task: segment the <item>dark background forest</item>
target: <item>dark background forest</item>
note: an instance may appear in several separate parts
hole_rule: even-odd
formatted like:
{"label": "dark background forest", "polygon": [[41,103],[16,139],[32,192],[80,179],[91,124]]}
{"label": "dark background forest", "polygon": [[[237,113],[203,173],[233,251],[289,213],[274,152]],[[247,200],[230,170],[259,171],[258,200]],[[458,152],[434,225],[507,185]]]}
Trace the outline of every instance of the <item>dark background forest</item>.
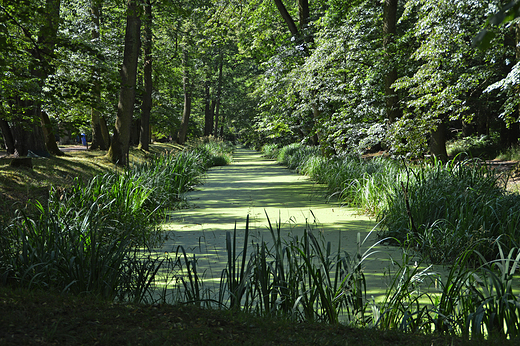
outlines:
{"label": "dark background forest", "polygon": [[[327,155],[349,152],[363,153],[384,150],[395,156],[419,157],[429,153],[446,158],[446,141],[463,138],[484,139],[503,149],[518,145],[519,92],[518,87],[520,25],[514,20],[517,4],[494,0],[432,1],[428,0],[342,1],[334,0],[262,1],[102,0],[80,1],[58,0],[1,0],[0,5],[0,121],[3,143],[9,154],[24,156],[30,151],[41,156],[62,154],[55,143],[73,144],[83,132],[91,143],[89,148],[107,150],[111,161],[124,164],[129,145],[137,145],[146,150],[150,141],[172,140],[182,144],[189,138],[211,135],[239,140],[257,147],[267,143],[286,144],[294,142],[316,145]],[[492,33],[479,43],[485,28]],[[504,4],[506,9],[497,20],[496,15]]]}

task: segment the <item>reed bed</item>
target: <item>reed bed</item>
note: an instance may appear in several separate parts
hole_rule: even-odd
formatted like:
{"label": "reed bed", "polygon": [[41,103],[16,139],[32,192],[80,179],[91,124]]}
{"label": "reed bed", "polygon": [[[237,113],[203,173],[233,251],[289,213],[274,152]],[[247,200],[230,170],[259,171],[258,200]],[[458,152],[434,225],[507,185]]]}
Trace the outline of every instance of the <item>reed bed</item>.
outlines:
{"label": "reed bed", "polygon": [[[366,327],[414,333],[451,335],[473,340],[488,338],[504,340],[518,338],[520,334],[520,305],[514,290],[518,285],[517,271],[520,264],[520,252],[516,247],[507,252],[497,243],[498,259],[489,261],[475,249],[469,249],[456,258],[449,270],[444,276],[434,271],[431,266],[422,266],[413,252],[404,251],[401,261],[394,261],[388,272],[389,284],[381,300],[376,301],[367,295],[368,289],[363,271],[363,263],[375,253],[375,245],[363,253],[359,250],[361,243],[358,236],[358,250],[355,254],[340,253],[340,243],[336,251],[308,225],[300,237],[292,236],[283,237],[280,223],[273,225],[269,220],[270,240],[249,241],[249,219],[244,229],[228,232],[226,239],[227,264],[221,275],[219,292],[208,292],[204,287],[204,280],[197,270],[195,257],[189,258],[183,250],[177,256],[183,271],[177,286],[176,302],[238,310],[263,316],[274,316],[300,322],[322,322],[332,324],[342,323],[357,327]],[[238,232],[244,235],[243,244],[237,244]]]}
{"label": "reed bed", "polygon": [[[23,211],[17,211],[17,217],[4,226],[0,236],[2,249],[0,257],[0,279],[5,283],[29,287],[47,288],[79,294],[91,294],[108,299],[129,300],[139,302],[149,296],[153,279],[164,261],[153,255],[148,249],[162,242],[162,235],[157,226],[163,219],[163,210],[180,207],[186,193],[195,185],[200,183],[206,169],[216,163],[229,161],[229,146],[208,143],[175,154],[166,153],[149,162],[136,165],[120,173],[116,172],[97,176],[85,183],[76,178],[72,187],[66,189],[54,188],[50,190],[48,204],[35,203],[37,214],[26,215]],[[226,151],[226,158],[219,161],[218,156]]]}
{"label": "reed bed", "polygon": [[277,160],[300,173],[308,175],[318,183],[326,185],[329,197],[335,197],[343,204],[359,208],[365,213],[376,217],[380,226],[381,237],[395,239],[405,246],[413,245],[415,249],[434,263],[450,263],[468,248],[476,249],[488,259],[493,259],[498,253],[493,244],[499,242],[507,249],[517,247],[520,239],[520,196],[505,189],[509,175],[491,169],[478,159],[462,159],[458,157],[445,163],[435,159],[418,162],[407,162],[384,158],[363,159],[358,156],[343,155],[325,158],[314,147],[310,148],[298,143],[283,148],[265,147],[272,157],[277,152]]}

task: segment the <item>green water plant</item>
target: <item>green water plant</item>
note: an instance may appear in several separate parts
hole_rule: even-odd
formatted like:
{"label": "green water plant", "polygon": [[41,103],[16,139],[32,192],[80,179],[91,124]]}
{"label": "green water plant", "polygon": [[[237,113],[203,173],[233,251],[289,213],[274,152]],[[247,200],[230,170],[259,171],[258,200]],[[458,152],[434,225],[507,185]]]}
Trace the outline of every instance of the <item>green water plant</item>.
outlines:
{"label": "green water plant", "polygon": [[236,242],[237,232],[227,234],[227,265],[222,275],[219,296],[221,305],[236,309],[273,316],[284,316],[299,321],[316,321],[334,323],[345,321],[354,324],[366,324],[370,319],[367,313],[366,282],[361,268],[364,260],[372,254],[373,246],[364,253],[359,252],[353,257],[339,251],[342,244],[338,244],[338,252],[333,252],[331,242],[325,244],[308,226],[301,235],[283,238],[280,223],[274,226],[267,216],[271,235],[271,241],[263,239],[259,242],[248,244],[248,226],[246,222],[245,240],[242,249],[238,253]]}
{"label": "green water plant", "polygon": [[100,211],[97,205],[91,205],[89,212],[85,213],[80,223],[77,218],[70,223],[47,211],[39,204],[40,212],[39,218],[31,218],[20,213],[4,231],[10,239],[13,254],[4,260],[10,269],[7,273],[7,282],[12,282],[25,287],[34,288],[46,288],[78,294],[91,294],[108,299],[114,299],[117,295],[123,279],[123,269],[130,259],[131,255],[130,249],[131,241],[131,234],[119,234],[116,238],[111,234],[111,230],[106,228],[97,216]]}
{"label": "green water plant", "polygon": [[[398,270],[392,274],[392,280],[383,300],[380,304],[373,307],[377,327],[383,329],[393,329],[414,333],[435,333],[461,336],[467,339],[497,338],[502,340],[518,338],[520,331],[520,306],[517,295],[514,291],[518,284],[516,275],[520,261],[519,249],[515,248],[506,253],[501,246],[497,245],[499,256],[496,260],[489,261],[475,249],[468,249],[458,257],[444,278],[429,266],[424,268],[411,256],[404,254],[402,263],[397,264]],[[480,259],[480,264],[473,268],[475,256]]]}
{"label": "green water plant", "polygon": [[[1,231],[0,277],[3,283],[10,283],[27,287],[49,288],[79,294],[93,294],[109,299],[129,300],[137,302],[152,298],[150,294],[154,279],[163,263],[157,256],[146,255],[142,250],[161,243],[162,236],[157,227],[163,216],[162,211],[166,208],[175,208],[187,191],[200,182],[202,175],[210,164],[200,150],[190,149],[176,154],[168,153],[160,156],[152,162],[136,165],[122,172],[115,172],[97,176],[85,183],[76,179],[70,188],[51,188],[47,204],[35,203],[36,215],[27,215],[22,211]],[[185,256],[188,272],[196,272],[196,261],[189,262]],[[198,283],[191,281],[196,289]],[[200,299],[199,294],[191,300]]]}

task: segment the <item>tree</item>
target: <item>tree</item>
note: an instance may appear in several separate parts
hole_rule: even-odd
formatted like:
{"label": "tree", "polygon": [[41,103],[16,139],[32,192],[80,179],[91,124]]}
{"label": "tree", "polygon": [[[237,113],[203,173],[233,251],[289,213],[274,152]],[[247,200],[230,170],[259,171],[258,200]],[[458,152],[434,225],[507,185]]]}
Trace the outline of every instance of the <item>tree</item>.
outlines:
{"label": "tree", "polygon": [[[101,102],[101,73],[97,64],[94,64],[92,70],[93,86],[92,90],[93,96],[93,104],[91,108],[91,117],[92,141],[90,149],[95,149],[108,150],[110,143],[110,137],[105,118],[101,114],[99,109]],[[91,15],[93,26],[91,31],[92,41],[99,46],[100,36],[100,19],[102,4],[102,0],[91,0]]]}
{"label": "tree", "polygon": [[[53,72],[54,51],[60,18],[60,0],[47,0],[42,8],[39,4],[31,4],[25,8],[20,8],[7,4],[0,8],[7,24],[4,28],[8,34],[10,41],[16,41],[16,46],[8,47],[14,50],[6,53],[11,61],[11,74],[18,77],[25,87],[19,88],[8,87],[9,94],[5,95],[9,101],[4,106],[5,113],[11,116],[4,116],[2,128],[7,144],[13,146],[8,151],[21,156],[27,155],[29,149],[39,155],[47,156],[50,152],[56,155],[63,155],[56,145],[54,133],[50,120],[46,112],[42,110],[43,94],[43,89],[47,76]],[[24,76],[23,69],[28,70],[30,74]]]}
{"label": "tree", "polygon": [[152,72],[152,42],[153,38],[152,31],[152,7],[151,0],[146,0],[144,6],[145,25],[144,32],[144,92],[141,109],[140,134],[140,148],[147,151],[149,150],[150,136],[150,116],[152,105],[152,91],[153,87]]}
{"label": "tree", "polygon": [[137,0],[127,0],[127,20],[125,34],[125,45],[123,63],[120,73],[121,77],[121,86],[120,90],[117,115],[114,132],[111,142],[107,157],[113,162],[124,166],[128,164],[128,159],[130,132],[134,106],[138,58],[140,47],[140,29],[141,23],[140,14],[141,10],[137,3]]}
{"label": "tree", "polygon": [[177,143],[182,145],[186,143],[189,122],[191,113],[192,101],[192,96],[190,76],[189,67],[189,60],[188,53],[186,47],[183,50],[183,57],[182,61],[183,69],[183,82],[184,100],[184,104],[181,123],[177,136]]}

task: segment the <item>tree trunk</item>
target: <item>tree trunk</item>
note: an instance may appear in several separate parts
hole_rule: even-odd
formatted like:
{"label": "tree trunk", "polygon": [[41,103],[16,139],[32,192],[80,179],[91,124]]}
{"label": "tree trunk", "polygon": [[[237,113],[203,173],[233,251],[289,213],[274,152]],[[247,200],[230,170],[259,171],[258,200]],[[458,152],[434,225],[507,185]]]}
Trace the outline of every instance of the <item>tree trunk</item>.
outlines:
{"label": "tree trunk", "polygon": [[448,157],[446,149],[446,128],[445,123],[441,121],[438,125],[435,131],[431,133],[430,141],[429,145],[431,154],[435,156],[442,161],[446,162]]}
{"label": "tree trunk", "polygon": [[[37,45],[30,50],[32,56],[38,62],[37,66],[31,72],[36,78],[39,89],[43,88],[44,82],[47,77],[53,70],[49,61],[53,58],[55,44],[60,20],[60,0],[46,0],[44,15],[45,19],[44,24],[39,28],[38,35]],[[30,141],[31,146],[26,147],[26,145],[20,146],[18,153],[24,153],[28,150],[40,153],[37,155],[48,156],[49,152],[55,155],[65,155],[59,149],[55,140],[55,136],[48,115],[41,111],[41,102],[35,101],[26,101],[28,109],[25,113],[32,119],[39,118],[42,129],[36,132],[44,136],[35,135]],[[25,130],[16,131],[15,140],[15,142],[20,141],[26,134]],[[41,139],[42,143],[34,142]],[[22,138],[16,138],[20,134]]]}
{"label": "tree trunk", "polygon": [[215,101],[215,113],[214,126],[213,133],[214,137],[218,137],[219,118],[220,106],[220,100],[217,98]]}
{"label": "tree trunk", "polygon": [[50,153],[46,149],[42,127],[36,122],[29,124],[25,121],[21,120],[14,123],[16,124],[10,128],[14,139],[14,155],[18,157],[22,156],[26,156],[29,154],[29,150],[34,154],[44,157],[48,157]]}
{"label": "tree trunk", "polygon": [[212,111],[213,110],[214,112],[214,107],[212,106],[212,102],[210,92],[210,88],[209,81],[204,82],[205,96],[205,108],[204,112],[205,116],[204,136],[208,136],[212,134],[213,128],[214,115]]}
{"label": "tree trunk", "polygon": [[399,98],[397,92],[391,87],[398,77],[397,69],[394,61],[395,52],[392,46],[394,42],[397,29],[396,22],[397,24],[397,14],[398,0],[384,0],[383,44],[386,58],[389,69],[386,74],[384,79],[386,108],[387,117],[390,123],[394,122],[401,114],[399,106]]}
{"label": "tree trunk", "polygon": [[177,143],[182,145],[185,144],[187,135],[188,127],[189,120],[191,111],[191,103],[192,103],[190,86],[189,73],[187,63],[187,53],[185,49],[183,52],[183,56],[184,74],[183,79],[184,101],[184,106],[182,119],[179,131],[177,137]]}
{"label": "tree trunk", "polygon": [[151,0],[146,0],[144,7],[145,18],[144,53],[144,92],[141,110],[141,115],[139,145],[140,148],[147,151],[149,150],[150,136],[150,116],[152,105],[152,87],[153,89],[152,72],[152,9]]}
{"label": "tree trunk", "polygon": [[135,99],[135,93],[138,57],[140,46],[140,27],[141,23],[139,9],[137,5],[137,0],[128,0],[127,5],[127,19],[125,35],[125,43],[123,63],[120,73],[121,77],[121,85],[119,97],[118,108],[113,138],[107,155],[111,162],[124,166],[128,165],[128,160],[130,133],[131,124]]}
{"label": "tree trunk", "polygon": [[520,134],[520,127],[518,122],[510,124],[508,127],[506,123],[502,123],[500,130],[500,143],[501,147],[505,149],[513,147],[518,145],[519,143],[518,139]]}
{"label": "tree trunk", "polygon": [[300,21],[300,31],[304,29],[307,26],[309,17],[309,7],[308,0],[298,0],[299,13]]}
{"label": "tree trunk", "polygon": [[14,146],[14,140],[13,136],[11,132],[11,129],[7,121],[3,119],[0,119],[0,128],[2,132],[3,137],[5,146],[5,148],[8,154],[14,154],[15,147]]}
{"label": "tree trunk", "polygon": [[52,126],[51,122],[46,112],[43,112],[38,105],[37,110],[38,114],[39,112],[45,142],[45,146],[50,153],[57,156],[62,156],[66,154],[58,148],[55,135]]}
{"label": "tree trunk", "polygon": [[218,137],[219,116],[220,112],[221,97],[222,93],[223,75],[223,55],[222,48],[219,48],[219,69],[218,76],[217,89],[215,101],[213,106],[214,112],[214,121],[213,136]]}
{"label": "tree trunk", "polygon": [[[517,146],[519,142],[518,137],[519,139],[520,131],[518,120],[519,118],[520,120],[520,106],[519,104],[518,112],[518,116],[516,122],[515,122],[510,125],[509,134],[509,138],[508,143],[509,141],[510,146]],[[515,31],[516,35],[515,34],[516,48],[516,58],[517,62],[520,62],[520,23],[517,23],[515,27]]]}
{"label": "tree trunk", "polygon": [[[93,86],[93,96],[94,100],[93,105],[91,108],[91,117],[92,139],[90,149],[95,150],[99,149],[102,150],[107,150],[109,147],[110,140],[106,123],[99,110],[98,107],[101,103],[101,88],[99,67],[98,69],[95,63],[92,70]],[[92,41],[97,42],[99,47],[100,31],[100,15],[103,0],[92,0],[91,5],[91,15],[93,26],[91,33]]]}
{"label": "tree trunk", "polygon": [[289,29],[289,30],[293,36],[298,36],[299,32],[297,27],[294,21],[288,12],[284,4],[283,4],[282,0],[274,0],[275,3],[282,17],[286,23]]}
{"label": "tree trunk", "polygon": [[[53,57],[55,43],[57,35],[60,19],[60,10],[61,0],[46,0],[45,15],[46,13],[46,23],[40,28],[38,36],[38,42],[40,46],[40,49],[33,49],[33,56],[39,60],[41,64],[40,68],[35,73],[39,80],[40,87],[43,87],[44,81],[52,70],[49,63],[44,56],[49,57]],[[35,111],[39,117],[43,131],[43,136],[47,150],[52,154],[60,156],[65,154],[57,147],[56,139],[50,120],[47,113],[41,111],[41,105],[38,103],[34,103]]]}

